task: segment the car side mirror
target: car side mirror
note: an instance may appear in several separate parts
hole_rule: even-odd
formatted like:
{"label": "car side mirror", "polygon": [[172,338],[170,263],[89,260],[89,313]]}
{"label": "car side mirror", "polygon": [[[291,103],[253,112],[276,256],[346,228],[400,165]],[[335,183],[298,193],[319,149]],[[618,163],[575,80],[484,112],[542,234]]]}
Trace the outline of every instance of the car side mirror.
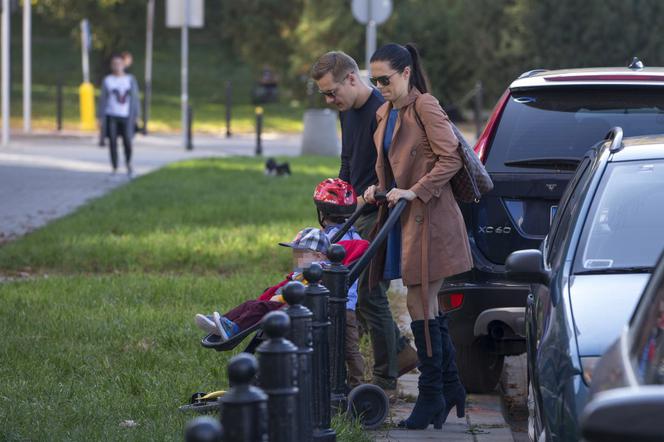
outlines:
{"label": "car side mirror", "polygon": [[662,440],[662,417],[664,409],[664,386],[653,386],[649,385],[636,388],[620,388],[601,392],[584,408],[581,418],[581,432],[584,439],[590,442],[609,441],[655,441]]}
{"label": "car side mirror", "polygon": [[543,255],[540,250],[534,249],[514,251],[508,257],[505,264],[507,278],[514,281],[527,283],[548,285],[550,279],[550,275],[548,271],[544,269]]}

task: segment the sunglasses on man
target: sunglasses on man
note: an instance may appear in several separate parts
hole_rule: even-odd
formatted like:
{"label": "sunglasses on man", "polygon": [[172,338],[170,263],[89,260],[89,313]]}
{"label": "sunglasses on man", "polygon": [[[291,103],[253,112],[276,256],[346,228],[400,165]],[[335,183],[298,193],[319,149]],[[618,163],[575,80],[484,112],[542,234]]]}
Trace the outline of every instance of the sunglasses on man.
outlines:
{"label": "sunglasses on man", "polygon": [[334,90],[327,91],[319,90],[319,92],[320,94],[326,97],[334,99],[336,96],[337,91],[336,89]]}
{"label": "sunglasses on man", "polygon": [[397,73],[399,72],[397,71],[396,71],[391,74],[377,77],[370,77],[370,81],[375,87],[379,84],[382,86],[386,86],[390,85],[390,78]]}
{"label": "sunglasses on man", "polygon": [[322,95],[326,97],[334,99],[335,98],[339,88],[345,81],[349,76],[352,73],[348,72],[343,79],[336,88],[327,91],[319,90],[318,92]]}

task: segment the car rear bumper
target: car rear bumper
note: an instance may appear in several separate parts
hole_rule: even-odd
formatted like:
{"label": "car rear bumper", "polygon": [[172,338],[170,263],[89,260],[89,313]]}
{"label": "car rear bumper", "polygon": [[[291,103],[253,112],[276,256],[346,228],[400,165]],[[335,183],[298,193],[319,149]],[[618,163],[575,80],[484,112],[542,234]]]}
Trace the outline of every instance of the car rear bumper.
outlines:
{"label": "car rear bumper", "polygon": [[462,295],[462,302],[457,308],[447,311],[449,321],[450,333],[456,345],[469,345],[480,337],[487,336],[492,340],[492,351],[505,355],[517,355],[526,352],[525,337],[525,309],[527,296],[530,291],[529,286],[516,284],[506,281],[498,281],[484,282],[451,280],[444,283],[439,293],[441,305],[449,305],[449,297],[454,294]]}
{"label": "car rear bumper", "polygon": [[[494,339],[500,339],[504,336],[506,332],[511,332],[520,337],[525,338],[525,307],[504,307],[489,309],[481,312],[476,321],[474,327],[474,336],[488,335]],[[506,326],[510,330],[505,330]]]}

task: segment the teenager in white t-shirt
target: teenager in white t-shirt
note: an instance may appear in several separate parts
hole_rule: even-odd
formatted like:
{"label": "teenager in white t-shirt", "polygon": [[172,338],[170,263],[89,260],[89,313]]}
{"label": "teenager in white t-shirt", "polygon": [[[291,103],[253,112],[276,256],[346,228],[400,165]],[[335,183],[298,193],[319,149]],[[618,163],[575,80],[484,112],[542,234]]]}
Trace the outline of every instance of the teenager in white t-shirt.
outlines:
{"label": "teenager in white t-shirt", "polygon": [[125,162],[128,175],[132,176],[131,158],[132,154],[132,140],[140,109],[138,84],[134,76],[125,72],[125,62],[122,56],[118,54],[114,54],[111,59],[111,69],[112,73],[106,76],[103,81],[98,112],[104,135],[109,138],[110,154],[113,175],[117,172],[118,163],[117,152],[117,142],[118,134],[123,139]]}

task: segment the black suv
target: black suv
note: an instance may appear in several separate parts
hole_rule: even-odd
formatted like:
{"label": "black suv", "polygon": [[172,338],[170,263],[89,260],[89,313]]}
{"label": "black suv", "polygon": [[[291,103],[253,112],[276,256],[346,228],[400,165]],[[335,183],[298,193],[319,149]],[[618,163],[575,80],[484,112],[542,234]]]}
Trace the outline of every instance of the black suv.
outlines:
{"label": "black suv", "polygon": [[494,389],[502,371],[504,356],[521,354],[526,351],[524,317],[528,287],[507,281],[504,274],[504,261],[511,252],[519,249],[538,248],[548,231],[560,198],[584,153],[615,126],[623,127],[625,137],[664,133],[664,68],[645,68],[637,59],[627,68],[599,68],[549,71],[539,70],[527,72],[514,81],[500,99],[475,147],[475,151],[484,163],[494,182],[494,189],[478,203],[462,206],[474,260],[474,268],[469,272],[447,279],[440,291],[440,301],[450,320],[450,333],[457,349],[457,360],[464,384],[470,392],[487,392]]}

